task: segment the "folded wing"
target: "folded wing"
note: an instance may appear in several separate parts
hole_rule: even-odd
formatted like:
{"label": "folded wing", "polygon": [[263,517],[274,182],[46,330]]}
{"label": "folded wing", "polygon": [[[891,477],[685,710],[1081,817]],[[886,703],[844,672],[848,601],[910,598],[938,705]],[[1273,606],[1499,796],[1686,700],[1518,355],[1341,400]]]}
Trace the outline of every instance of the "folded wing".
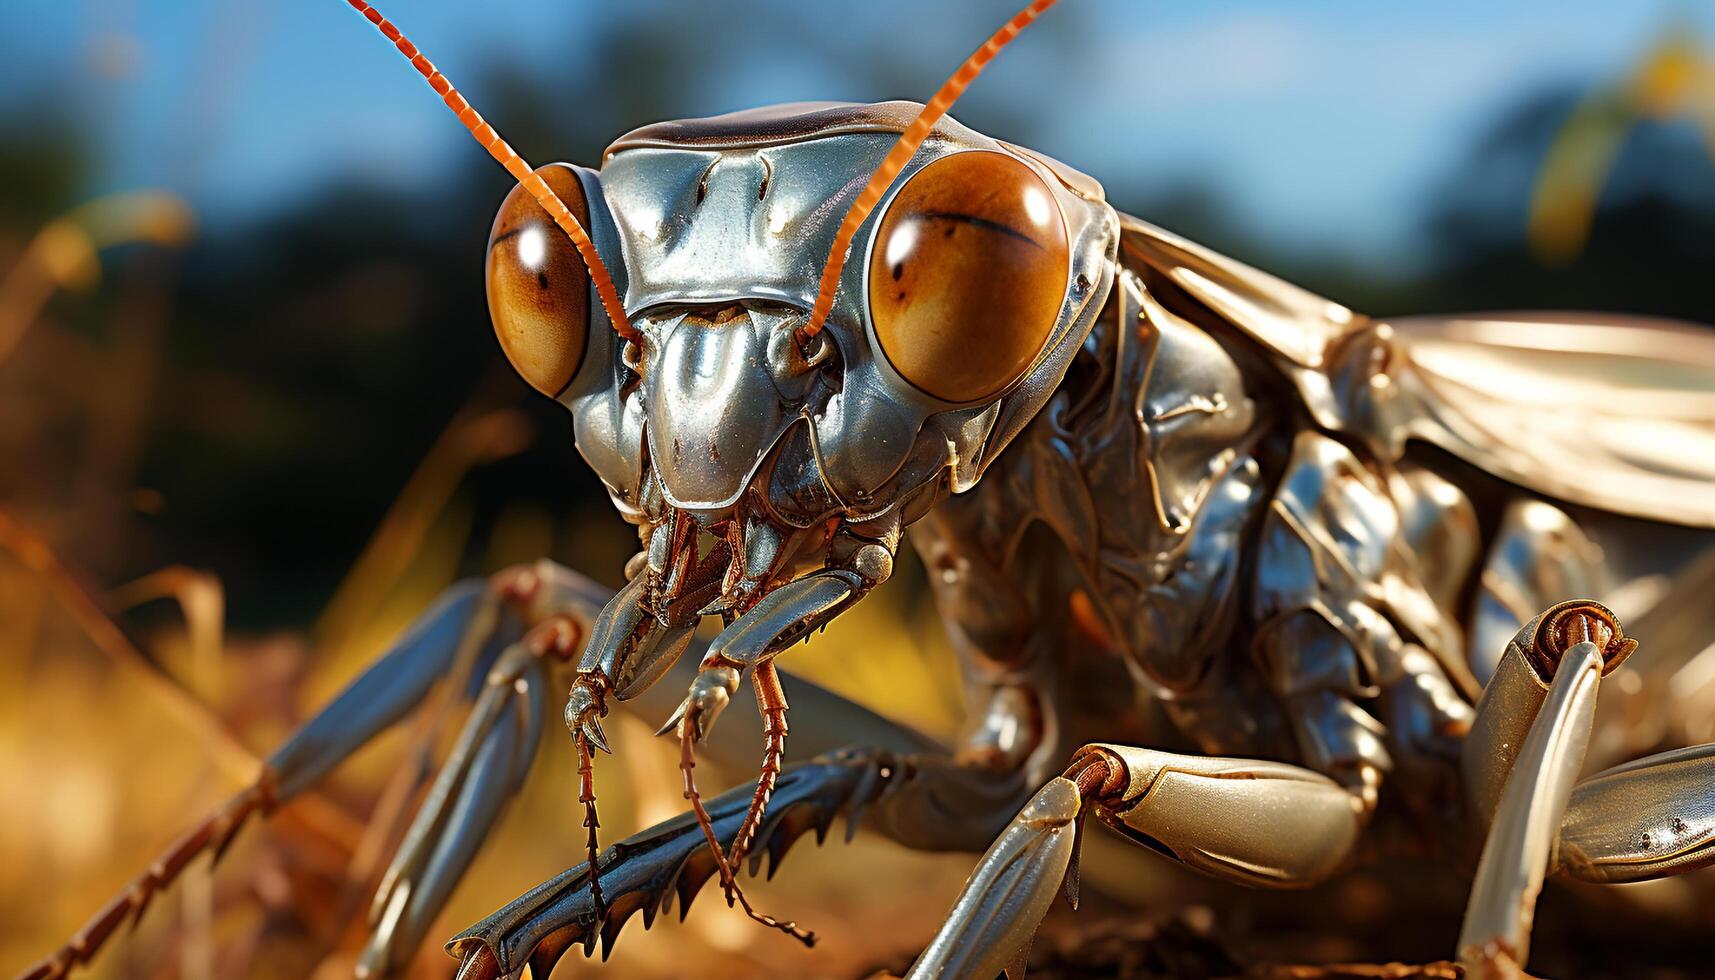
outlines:
{"label": "folded wing", "polygon": [[1384,456],[1397,456],[1412,438],[1432,444],[1507,481],[1560,500],[1630,516],[1715,529],[1715,329],[1658,319],[1576,314],[1485,314],[1376,321],[1131,217],[1122,215],[1122,261],[1149,280],[1165,279],[1202,308],[1256,343],[1281,368],[1317,425],[1365,440]]}
{"label": "folded wing", "polygon": [[1422,414],[1403,423],[1410,435],[1437,445],[1501,477],[1550,496],[1619,513],[1687,525],[1715,528],[1715,329],[1635,317],[1508,315],[1404,319],[1392,323],[1405,363],[1396,367],[1397,381],[1411,389]]}

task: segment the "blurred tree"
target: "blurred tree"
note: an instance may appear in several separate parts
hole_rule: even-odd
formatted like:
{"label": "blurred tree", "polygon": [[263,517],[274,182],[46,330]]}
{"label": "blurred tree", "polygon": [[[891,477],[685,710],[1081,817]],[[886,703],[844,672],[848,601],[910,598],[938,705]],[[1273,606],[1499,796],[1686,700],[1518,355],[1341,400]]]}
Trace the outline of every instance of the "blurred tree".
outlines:
{"label": "blurred tree", "polygon": [[1433,272],[1400,293],[1401,306],[1378,309],[1378,313],[1537,308],[1642,313],[1715,323],[1715,298],[1703,279],[1715,258],[1715,165],[1695,129],[1680,124],[1645,122],[1635,128],[1617,153],[1581,250],[1545,263],[1529,238],[1529,217],[1538,172],[1580,98],[1575,88],[1562,88],[1531,95],[1500,114],[1463,163],[1428,200],[1427,233],[1437,256]]}
{"label": "blurred tree", "polygon": [[1633,129],[1645,123],[1682,123],[1701,131],[1706,152],[1715,160],[1715,55],[1683,27],[1677,27],[1649,50],[1619,85],[1599,87],[1583,98],[1571,113],[1550,147],[1531,201],[1529,236],[1534,253],[1546,262],[1566,262],[1576,256],[1587,241],[1598,202]]}
{"label": "blurred tree", "polygon": [[88,174],[89,146],[69,116],[55,110],[55,99],[45,97],[24,103],[41,108],[26,113],[0,118],[0,242],[23,240],[36,228],[73,206]]}

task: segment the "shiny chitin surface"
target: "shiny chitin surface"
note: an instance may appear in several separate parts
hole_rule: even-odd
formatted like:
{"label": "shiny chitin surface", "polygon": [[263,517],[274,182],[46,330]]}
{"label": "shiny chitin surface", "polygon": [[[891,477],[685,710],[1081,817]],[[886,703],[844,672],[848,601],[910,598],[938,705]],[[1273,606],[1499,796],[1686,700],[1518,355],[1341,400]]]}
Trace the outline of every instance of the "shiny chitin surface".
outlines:
{"label": "shiny chitin surface", "polygon": [[[487,297],[501,348],[526,382],[572,411],[576,445],[640,540],[614,595],[547,563],[454,593],[273,757],[256,783],[207,819],[30,977],[63,976],[204,850],[219,851],[244,819],[291,799],[424,699],[444,674],[475,703],[381,883],[362,969],[399,970],[530,768],[551,687],[570,681],[563,716],[578,745],[589,862],[535,888],[453,941],[462,980],[548,972],[568,948],[611,944],[632,913],[649,921],[674,893],[685,904],[717,869],[731,905],[738,893],[725,848],[779,858],[794,838],[843,814],[917,848],[989,849],[913,976],[989,978],[1018,968],[1038,922],[1062,884],[1076,904],[1079,821],[1091,813],[1120,836],[1229,883],[1282,888],[1312,885],[1346,868],[1385,798],[1454,852],[1486,839],[1461,951],[1470,974],[1521,966],[1544,873],[1620,882],[1683,872],[1715,861],[1715,751],[1675,748],[1577,782],[1604,673],[1620,691],[1678,690],[1660,732],[1705,731],[1714,652],[1669,651],[1652,665],[1619,665],[1635,648],[1601,598],[1676,639],[1715,625],[1706,607],[1715,559],[1693,560],[1715,525],[1715,336],[1654,321],[1506,315],[1376,321],[1114,210],[1090,176],[937,115],[996,50],[1053,2],[1036,0],[968,60],[918,127],[919,104],[797,104],[646,126],[618,139],[595,170],[559,164],[532,171],[410,42],[364,0],[352,0],[522,185],[501,204],[487,252]],[[886,583],[909,534],[964,666],[970,723],[956,745],[942,747],[827,692],[781,680],[773,661]],[[622,703],[677,731],[686,796],[696,809],[599,852],[591,752],[611,749],[601,718]],[[737,729],[763,756],[758,782],[704,802],[692,783],[698,748],[729,759]],[[756,684],[759,717],[717,724],[747,676]],[[783,755],[857,745],[782,770]],[[1203,755],[1136,745],[1159,738],[1191,742]]]}
{"label": "shiny chitin surface", "polygon": [[1512,976],[1528,957],[1531,922],[1566,808],[1588,747],[1603,664],[1602,649],[1588,639],[1566,649],[1555,668],[1544,700],[1521,744],[1501,796],[1477,870],[1458,944],[1460,959],[1470,977],[1478,978]]}
{"label": "shiny chitin surface", "polygon": [[[1704,457],[1678,450],[1715,437],[1715,344],[1675,327],[1632,323],[1625,370],[1611,371],[1616,326],[1573,323],[1560,332],[1523,317],[1380,323],[1108,208],[1093,179],[944,119],[857,235],[825,331],[796,343],[838,215],[916,107],[878,106],[800,105],[645,127],[614,143],[599,174],[580,170],[596,243],[620,280],[640,342],[620,346],[591,301],[589,354],[559,398],[575,413],[578,446],[639,532],[643,549],[585,653],[567,722],[594,739],[605,692],[634,697],[671,664],[691,623],[717,613],[727,620],[674,718],[711,726],[740,678],[886,581],[901,537],[910,535],[966,670],[970,726],[945,758],[916,760],[871,807],[875,827],[916,847],[977,847],[1002,834],[918,972],[945,976],[1004,967],[1044,906],[1070,833],[1018,809],[1085,742],[1102,742],[1122,791],[1054,806],[1090,808],[1119,833],[1218,878],[1292,888],[1338,873],[1387,794],[1469,847],[1488,832],[1510,778],[1537,764],[1525,737],[1548,697],[1549,682],[1507,638],[1546,606],[1678,570],[1694,548],[1654,549],[1634,529],[1642,518],[1703,530],[1715,525]],[[1701,754],[1602,778],[1570,795],[1565,868],[1599,880],[1702,861],[1707,830],[1687,819],[1676,850],[1643,860],[1623,844],[1638,820],[1609,812],[1622,788],[1659,797],[1658,824],[1675,801],[1697,804]],[[1114,743],[1151,699],[1206,758]],[[506,916],[542,929],[557,914],[526,899]],[[1602,441],[1646,417],[1636,445]],[[1587,453],[1573,443],[1573,425],[1601,433]],[[1675,395],[1650,387],[1659,368]]]}
{"label": "shiny chitin surface", "polygon": [[[964,665],[970,724],[954,746],[936,746],[853,705],[789,681],[792,739],[783,697],[769,696],[762,783],[708,801],[706,829],[685,817],[639,833],[595,860],[522,896],[455,942],[467,978],[546,971],[566,949],[613,940],[629,915],[691,896],[716,866],[704,834],[779,856],[794,837],[842,812],[916,848],[991,849],[916,973],[968,977],[1013,967],[1076,857],[1077,821],[1090,813],[1121,836],[1214,877],[1249,886],[1304,887],[1345,869],[1388,797],[1457,852],[1493,833],[1500,870],[1481,877],[1476,930],[1523,956],[1535,884],[1510,889],[1510,867],[1616,882],[1681,872],[1715,860],[1708,748],[1663,753],[1571,785],[1582,745],[1536,733],[1584,731],[1594,692],[1546,673],[1536,647],[1505,639],[1534,614],[1576,595],[1636,603],[1662,635],[1687,635],[1709,615],[1670,586],[1699,574],[1690,560],[1715,521],[1715,339],[1676,325],[1496,317],[1378,322],[1111,209],[1091,177],[943,118],[857,232],[823,330],[800,340],[841,215],[920,106],[803,104],[645,127],[616,141],[597,170],[554,164],[540,174],[577,214],[623,303],[604,304],[542,212],[517,193],[502,205],[489,247],[488,293],[501,348],[527,382],[572,410],[576,445],[640,540],[623,588],[594,607],[586,590],[525,618],[550,641],[499,656],[464,737],[378,896],[370,966],[389,970],[424,930],[529,764],[548,689],[570,684],[563,717],[584,755],[610,747],[601,717],[622,704],[682,731],[687,778],[696,747],[729,758],[735,728],[760,749],[762,725],[729,709],[742,682],[886,583],[909,536]],[[449,653],[378,666],[397,698],[343,697],[286,749],[235,820],[298,791],[421,697]],[[863,748],[781,771],[780,756],[855,744]],[[1692,731],[1703,700],[1683,697],[1665,731]],[[168,874],[93,924],[108,932]],[[1644,660],[1630,688],[1658,691],[1663,668]],[[479,644],[497,617],[491,597],[469,628]],[[1666,651],[1676,679],[1703,658]],[[214,842],[219,816],[175,860]],[[87,936],[51,968],[87,958]],[[1636,585],[1663,579],[1654,610]],[[1151,748],[1170,737],[1205,754]]]}

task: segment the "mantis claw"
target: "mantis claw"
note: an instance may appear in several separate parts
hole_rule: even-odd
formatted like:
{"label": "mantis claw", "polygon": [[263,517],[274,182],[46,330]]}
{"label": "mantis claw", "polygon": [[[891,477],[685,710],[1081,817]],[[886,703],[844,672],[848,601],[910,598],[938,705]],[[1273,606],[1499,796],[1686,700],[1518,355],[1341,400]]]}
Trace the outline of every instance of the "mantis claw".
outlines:
{"label": "mantis claw", "polygon": [[612,751],[605,737],[605,733],[597,719],[591,718],[579,729],[580,733],[591,746],[605,753],[612,754]]}
{"label": "mantis claw", "polygon": [[682,723],[691,725],[692,741],[701,741],[712,727],[719,715],[730,702],[740,683],[740,673],[733,667],[721,665],[710,667],[704,667],[692,681],[688,694],[656,734],[663,736],[675,733]]}
{"label": "mantis claw", "polygon": [[675,732],[679,724],[686,714],[689,703],[689,697],[681,702],[669,717],[654,733],[658,736],[664,737]]}
{"label": "mantis claw", "polygon": [[[641,912],[645,929],[676,900],[682,913],[719,869],[692,813],[687,812],[608,847],[596,862],[606,902],[605,915],[598,915],[588,887],[591,865],[581,864],[549,879],[452,939],[445,948],[459,963],[459,980],[494,980],[517,977],[528,965],[534,976],[547,976],[565,953],[582,946],[588,956],[599,942],[604,958],[629,919]],[[898,759],[884,749],[844,750],[820,756],[782,772],[772,803],[755,830],[756,857],[766,853],[776,866],[791,846],[807,834],[820,844],[837,817],[854,820],[861,807],[886,793],[891,774],[901,772]],[[751,787],[741,786],[709,801],[708,810],[718,840],[731,841],[742,825],[751,797]]]}
{"label": "mantis claw", "polygon": [[609,754],[611,750],[599,720],[605,709],[598,679],[585,675],[578,678],[568,695],[564,711],[564,723],[575,738],[583,738],[591,746]]}

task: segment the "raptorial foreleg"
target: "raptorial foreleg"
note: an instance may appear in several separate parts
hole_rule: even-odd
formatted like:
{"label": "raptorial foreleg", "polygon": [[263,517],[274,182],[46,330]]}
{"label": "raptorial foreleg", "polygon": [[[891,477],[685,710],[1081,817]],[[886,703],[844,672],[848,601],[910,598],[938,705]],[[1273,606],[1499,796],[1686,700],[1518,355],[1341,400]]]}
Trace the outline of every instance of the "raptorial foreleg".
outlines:
{"label": "raptorial foreleg", "polygon": [[548,675],[552,660],[568,660],[577,650],[583,632],[570,617],[557,617],[538,624],[519,642],[509,647],[486,673],[484,688],[383,877],[369,909],[370,937],[357,963],[360,977],[389,976],[406,965],[508,802],[521,786],[537,752],[550,695]]}
{"label": "raptorial foreleg", "polygon": [[[766,809],[755,808],[755,788],[747,783],[705,803],[712,835],[727,852],[751,811],[758,813],[746,867],[754,874],[766,852],[771,876],[789,844],[808,829],[817,829],[819,840],[836,815],[846,815],[848,839],[861,817],[869,827],[910,846],[932,849],[976,849],[985,845],[1028,795],[1021,772],[963,765],[929,739],[808,682],[787,677],[802,720],[786,750],[788,758],[812,748],[825,754],[785,766],[776,780]],[[575,867],[531,890],[458,937],[448,948],[464,961],[462,977],[514,976],[529,962],[540,976],[570,948],[582,945],[589,954],[600,939],[604,956],[627,919],[641,910],[646,924],[677,895],[683,908],[719,866],[693,814],[688,812],[610,847],[596,863],[606,915],[591,895],[589,865]],[[712,735],[726,749],[762,738],[760,718],[740,711]],[[869,742],[867,747],[826,752],[825,747],[840,740]]]}
{"label": "raptorial foreleg", "polygon": [[991,978],[1003,970],[1016,978],[1043,915],[1064,882],[1068,898],[1076,905],[1078,824],[1089,811],[1126,838],[1197,870],[1238,883],[1277,888],[1307,887],[1326,879],[1346,861],[1368,815],[1363,779],[1348,788],[1318,773],[1282,763],[1182,755],[1119,745],[1092,745],[1080,750],[1063,776],[1051,781],[1023,808],[980,861],[938,934],[911,969],[910,978]]}
{"label": "raptorial foreleg", "polygon": [[[605,958],[620,930],[633,914],[641,912],[646,929],[677,897],[682,917],[702,886],[719,868],[694,814],[685,813],[609,847],[597,863],[605,909],[597,909],[589,888],[590,865],[580,865],[553,877],[451,940],[447,950],[461,960],[460,980],[517,976],[527,964],[535,976],[547,976],[569,948],[582,945],[588,955],[600,940]],[[849,750],[785,768],[776,783],[772,804],[757,824],[749,869],[754,875],[766,853],[771,877],[790,844],[812,829],[820,843],[837,816],[845,816],[850,835],[867,807],[885,792],[898,763],[894,754],[881,750]],[[750,808],[753,788],[745,784],[704,803],[710,828],[722,846],[729,849]]]}
{"label": "raptorial foreleg", "polygon": [[186,833],[58,950],[22,973],[34,980],[65,976],[73,968],[88,961],[122,923],[143,913],[157,893],[174,881],[191,861],[206,851],[218,857],[240,828],[253,817],[270,811],[307,789],[377,732],[396,721],[420,701],[447,670],[461,645],[460,641],[483,604],[481,583],[464,583],[451,589],[377,662],[267,760],[256,780]]}
{"label": "raptorial foreleg", "polygon": [[141,916],[154,897],[203,852],[218,856],[244,824],[257,815],[265,815],[303,793],[371,739],[425,702],[438,683],[445,683],[453,696],[463,696],[471,674],[489,663],[508,635],[504,614],[509,609],[521,623],[537,619],[550,604],[564,608],[598,608],[605,589],[545,562],[499,573],[487,582],[469,581],[453,586],[360,676],[268,758],[254,781],[192,828],[58,950],[23,972],[30,979],[60,977],[89,960],[127,919]]}

